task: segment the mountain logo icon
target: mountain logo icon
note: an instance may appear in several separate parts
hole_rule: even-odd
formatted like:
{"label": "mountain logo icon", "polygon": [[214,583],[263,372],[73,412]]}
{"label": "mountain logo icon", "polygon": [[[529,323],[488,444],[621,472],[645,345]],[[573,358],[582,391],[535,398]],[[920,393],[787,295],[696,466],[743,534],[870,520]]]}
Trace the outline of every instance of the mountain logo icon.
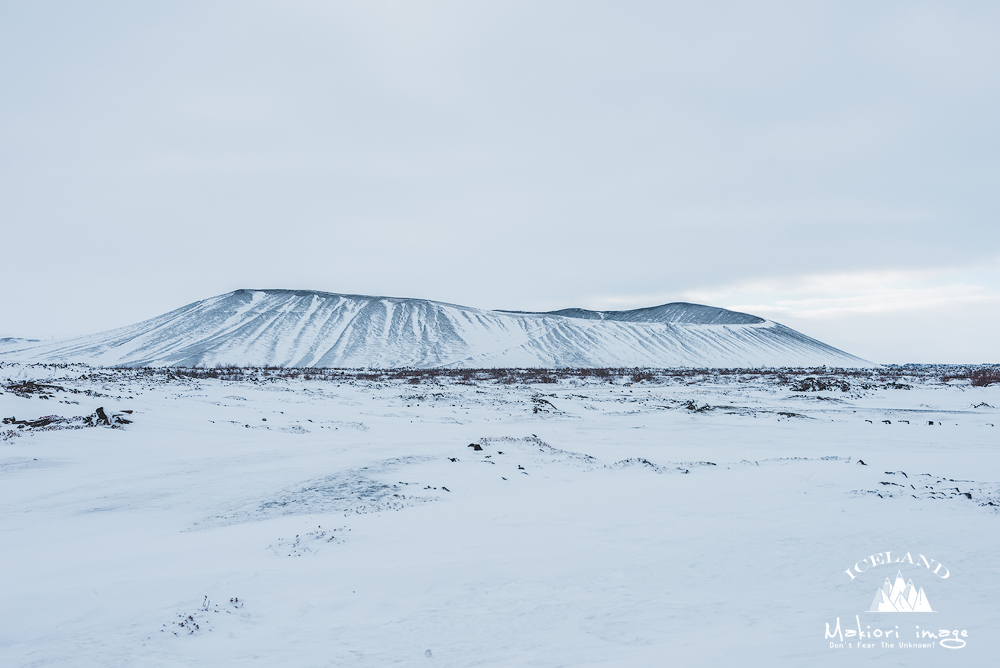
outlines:
{"label": "mountain logo icon", "polygon": [[911,580],[904,582],[901,572],[897,572],[896,580],[890,584],[888,577],[883,585],[877,592],[869,612],[933,612],[928,600],[922,588],[917,589]]}

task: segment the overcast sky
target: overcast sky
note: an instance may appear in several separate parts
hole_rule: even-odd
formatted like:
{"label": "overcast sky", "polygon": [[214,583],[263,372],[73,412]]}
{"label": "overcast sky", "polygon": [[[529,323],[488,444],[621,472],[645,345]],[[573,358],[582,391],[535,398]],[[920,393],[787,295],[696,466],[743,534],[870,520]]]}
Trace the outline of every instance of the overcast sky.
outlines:
{"label": "overcast sky", "polygon": [[238,288],[289,288],[425,298],[485,308],[545,310],[567,307],[630,308],[683,300],[728,307],[772,318],[847,351],[878,362],[1000,362],[1000,2],[939,2],[406,2],[235,1],[231,2],[38,2],[0,3],[0,336],[56,338],[110,329]]}

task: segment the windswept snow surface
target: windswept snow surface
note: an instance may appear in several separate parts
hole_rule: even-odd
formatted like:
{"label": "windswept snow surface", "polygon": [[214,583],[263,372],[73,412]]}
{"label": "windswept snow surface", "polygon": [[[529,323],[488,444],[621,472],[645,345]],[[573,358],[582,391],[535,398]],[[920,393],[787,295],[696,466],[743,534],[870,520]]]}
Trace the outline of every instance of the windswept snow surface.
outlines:
{"label": "windswept snow surface", "polygon": [[746,314],[683,302],[629,311],[598,312],[572,308],[547,314],[484,310],[425,300],[361,296],[297,290],[239,290],[191,304],[153,319],[108,332],[52,343],[0,347],[2,359],[37,362],[80,362],[105,366],[214,366],[220,364],[293,367],[368,368],[623,367],[777,367],[800,366],[863,367],[871,364],[777,323]]}
{"label": "windswept snow surface", "polygon": [[[847,375],[818,392],[799,375],[659,375],[650,379],[579,374],[359,373],[246,370],[229,376],[192,378],[193,371],[0,364],[0,592],[0,666],[101,666],[346,666],[540,666],[990,666],[1000,652],[1000,562],[996,559],[1000,500],[1000,386],[972,387],[968,382]],[[873,594],[898,573],[932,604],[934,612],[870,612]],[[114,425],[83,424],[100,407]]]}

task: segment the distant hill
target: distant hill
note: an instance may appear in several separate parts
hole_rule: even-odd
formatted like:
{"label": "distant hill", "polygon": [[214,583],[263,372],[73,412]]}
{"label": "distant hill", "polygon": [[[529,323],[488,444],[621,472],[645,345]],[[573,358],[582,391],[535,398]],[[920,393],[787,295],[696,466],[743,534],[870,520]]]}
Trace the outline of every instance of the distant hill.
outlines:
{"label": "distant hill", "polygon": [[7,348],[28,346],[40,342],[40,339],[34,339],[11,337],[2,337],[0,340],[0,349]]}
{"label": "distant hill", "polygon": [[545,313],[477,309],[421,299],[378,297],[283,289],[256,290],[244,289],[206,299],[139,323],[106,332],[54,342],[16,341],[0,348],[0,360],[42,362],[80,362],[103,366],[214,366],[218,364],[294,367],[382,368],[403,367],[690,367],[873,366],[868,362],[774,322],[748,314],[681,302],[625,311],[597,311],[569,309]]}

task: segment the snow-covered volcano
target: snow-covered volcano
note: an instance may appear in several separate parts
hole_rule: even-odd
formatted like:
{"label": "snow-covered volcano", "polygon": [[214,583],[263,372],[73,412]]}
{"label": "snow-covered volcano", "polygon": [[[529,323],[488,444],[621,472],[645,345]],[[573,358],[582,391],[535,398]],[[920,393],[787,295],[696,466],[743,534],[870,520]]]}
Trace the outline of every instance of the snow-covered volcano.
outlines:
{"label": "snow-covered volcano", "polygon": [[870,366],[870,363],[779,324],[755,316],[702,305],[678,303],[626,311],[563,310],[546,313],[485,310],[419,299],[360,296],[304,290],[242,290],[196,302],[149,320],[107,332],[57,342],[0,348],[2,359],[39,362],[80,362],[105,366],[214,366],[218,364],[297,367],[378,368],[407,367],[691,367]]}

